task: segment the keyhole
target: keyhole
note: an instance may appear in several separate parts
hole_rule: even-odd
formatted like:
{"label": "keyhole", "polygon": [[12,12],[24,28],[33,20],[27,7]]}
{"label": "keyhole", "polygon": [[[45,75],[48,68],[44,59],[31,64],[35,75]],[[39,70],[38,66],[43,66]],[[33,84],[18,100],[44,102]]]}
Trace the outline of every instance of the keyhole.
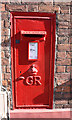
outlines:
{"label": "keyhole", "polygon": [[20,72],[21,74],[21,71]]}

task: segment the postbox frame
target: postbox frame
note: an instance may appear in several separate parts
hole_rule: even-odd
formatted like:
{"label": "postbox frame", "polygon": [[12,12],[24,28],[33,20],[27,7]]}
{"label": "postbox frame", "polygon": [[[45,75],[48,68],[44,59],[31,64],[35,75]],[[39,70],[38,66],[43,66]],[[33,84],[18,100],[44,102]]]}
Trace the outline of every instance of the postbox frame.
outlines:
{"label": "postbox frame", "polygon": [[11,70],[12,76],[12,95],[13,105],[13,109],[17,108],[16,107],[15,104],[16,106],[15,97],[15,93],[16,95],[15,88],[15,80],[14,82],[15,76],[15,68],[14,70],[15,66],[15,53],[14,55],[15,51],[14,43],[15,45],[14,41],[15,37],[14,39],[14,33],[15,29],[14,26],[16,23],[16,19],[19,18],[23,18],[38,19],[51,19],[51,50],[50,65],[50,74],[49,89],[49,93],[50,91],[49,98],[49,108],[48,106],[49,109],[53,108],[53,93],[54,79],[54,66],[55,52],[55,36],[56,22],[56,14],[54,13],[43,13],[33,12],[35,13],[31,12],[27,13],[28,12],[11,12],[10,20],[11,22],[11,66],[12,72]]}

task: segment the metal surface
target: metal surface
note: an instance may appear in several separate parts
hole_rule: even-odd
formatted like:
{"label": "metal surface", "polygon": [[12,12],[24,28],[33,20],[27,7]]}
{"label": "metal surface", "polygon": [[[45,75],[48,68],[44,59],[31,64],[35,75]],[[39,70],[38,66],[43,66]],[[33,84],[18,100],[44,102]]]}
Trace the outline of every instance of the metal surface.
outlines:
{"label": "metal surface", "polygon": [[47,34],[46,31],[25,31],[21,30],[21,34],[34,34],[39,35],[43,35]]}
{"label": "metal surface", "polygon": [[[14,31],[11,33],[12,37],[11,45],[12,57],[12,69],[13,73],[12,71],[13,86],[13,92],[14,108],[24,108],[28,107],[33,108],[37,107],[38,108],[52,108],[53,104],[53,88],[54,70],[54,65],[55,47],[55,14],[41,13],[12,13],[13,18],[12,23],[12,30],[10,31]],[[28,48],[29,42],[37,42],[38,40],[38,59],[29,61],[28,56]],[[46,34],[46,40],[40,41],[40,39],[44,39],[43,33],[44,34]],[[20,40],[20,44],[16,44],[15,40]],[[31,70],[31,72],[36,73],[31,75],[29,72],[29,70]],[[20,75],[22,80],[20,80],[19,81]],[[36,69],[33,65],[37,66]],[[34,67],[30,69],[31,65],[32,66]],[[25,35],[25,31],[27,31],[27,32]],[[36,34],[35,36],[35,32],[36,30]],[[38,33],[40,34],[38,37]],[[44,31],[46,32],[43,32]],[[29,35],[30,34],[32,35]]]}

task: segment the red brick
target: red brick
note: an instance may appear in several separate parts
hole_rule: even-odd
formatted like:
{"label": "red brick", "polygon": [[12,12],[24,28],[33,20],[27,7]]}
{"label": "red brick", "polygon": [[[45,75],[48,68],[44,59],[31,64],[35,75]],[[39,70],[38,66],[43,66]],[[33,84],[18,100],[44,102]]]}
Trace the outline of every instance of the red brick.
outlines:
{"label": "red brick", "polygon": [[1,36],[1,42],[3,43],[5,39],[5,36]]}
{"label": "red brick", "polygon": [[70,51],[70,44],[58,44],[58,51]]}
{"label": "red brick", "polygon": [[2,73],[5,73],[6,71],[6,66],[2,66]]}
{"label": "red brick", "polygon": [[68,28],[69,22],[64,22],[66,21],[62,22],[63,21],[59,22],[58,27],[59,28]]}
{"label": "red brick", "polygon": [[70,6],[65,5],[61,5],[60,7],[61,9],[61,13],[69,13]]}
{"label": "red brick", "polygon": [[6,10],[9,11],[18,11],[18,12],[20,11],[23,12],[21,11],[26,12],[26,5],[22,5],[16,4],[18,5],[14,4],[7,4],[6,6]]}
{"label": "red brick", "polygon": [[61,35],[59,38],[58,36],[58,44],[68,44],[69,42],[69,38],[66,36],[62,37]]}
{"label": "red brick", "polygon": [[72,52],[72,44],[70,44],[70,49]]}
{"label": "red brick", "polygon": [[55,100],[62,99],[62,94],[58,92],[59,93],[55,92]]}
{"label": "red brick", "polygon": [[3,51],[1,51],[1,57],[4,58],[5,56],[5,52]]}
{"label": "red brick", "polygon": [[58,65],[62,65],[60,66],[65,65],[63,66],[67,65],[71,65],[71,59],[57,59],[56,64]]}
{"label": "red brick", "polygon": [[3,58],[2,59],[2,65],[9,65],[9,59]]}
{"label": "red brick", "polygon": [[0,0],[2,3],[6,3],[10,2],[10,0]]}
{"label": "red brick", "polygon": [[55,109],[60,109],[65,108],[63,106],[65,105],[60,105],[62,104],[58,105],[55,105]]}
{"label": "red brick", "polygon": [[4,28],[4,20],[1,20],[1,28]]}
{"label": "red brick", "polygon": [[[63,109],[61,108],[65,109],[63,108],[68,108],[72,107],[71,105],[67,104],[65,105],[56,105],[55,108],[58,109]],[[67,120],[67,119],[66,118],[66,120]]]}
{"label": "red brick", "polygon": [[65,66],[57,66],[57,72],[65,72]]}
{"label": "red brick", "polygon": [[72,28],[68,29],[70,30],[70,32],[69,36],[72,36]]}
{"label": "red brick", "polygon": [[67,58],[72,58],[72,52],[67,52]]}
{"label": "red brick", "polygon": [[28,12],[38,12],[38,5],[28,5]]}
{"label": "red brick", "polygon": [[9,50],[9,47],[7,46],[2,46],[1,49],[3,51]]}
{"label": "red brick", "polygon": [[8,20],[9,16],[9,12],[7,11],[3,12],[1,14],[1,20]]}
{"label": "red brick", "polygon": [[57,52],[57,58],[66,58],[66,52]]}
{"label": "red brick", "polygon": [[21,3],[21,0],[10,0],[11,4],[12,2],[15,3]]}
{"label": "red brick", "polygon": [[56,73],[55,76],[56,79],[59,80],[70,80],[70,73]]}
{"label": "red brick", "polygon": [[5,4],[1,4],[1,5],[0,8],[1,6],[1,11],[5,11]]}
{"label": "red brick", "polygon": [[2,80],[2,85],[6,87],[7,85],[7,80]]}
{"label": "red brick", "polygon": [[9,41],[10,40],[10,36],[5,36],[5,40]]}
{"label": "red brick", "polygon": [[55,98],[56,100],[61,99],[59,100],[63,99],[63,100],[67,99],[71,99],[72,97],[71,98],[72,93],[71,95],[70,92],[56,92],[55,94]]}
{"label": "red brick", "polygon": [[72,105],[68,104],[64,105],[64,108],[72,108]]}
{"label": "red brick", "polygon": [[56,88],[55,89],[56,92],[70,92],[70,86],[64,85],[65,86],[62,85],[60,86],[59,86]]}
{"label": "red brick", "polygon": [[69,38],[69,43],[72,44],[72,37]]}
{"label": "red brick", "polygon": [[[70,21],[68,27],[70,29],[72,29],[72,25]],[[71,20],[71,19],[70,18],[70,20]]]}
{"label": "red brick", "polygon": [[58,14],[58,20],[63,21],[70,21],[70,14]]}
{"label": "red brick", "polygon": [[65,99],[71,99],[72,98],[72,94],[69,92],[70,93],[65,93],[64,96]]}
{"label": "red brick", "polygon": [[7,90],[10,91],[10,86],[7,86]]}
{"label": "red brick", "polygon": [[68,104],[68,101],[66,100],[57,100],[56,99],[55,104]]}
{"label": "red brick", "polygon": [[72,104],[72,100],[69,100],[69,103]]}
{"label": "red brick", "polygon": [[66,72],[67,70],[67,72],[71,72],[72,70],[72,66],[67,66]]}
{"label": "red brick", "polygon": [[38,2],[38,5],[42,6],[41,5],[53,6],[53,4],[50,0],[50,2],[45,1],[47,2]]}
{"label": "red brick", "polygon": [[70,86],[71,84],[72,86],[72,80],[70,78],[64,85]]}
{"label": "red brick", "polygon": [[4,43],[3,41],[1,45],[2,45],[2,47],[8,46],[9,45],[8,41],[7,43],[5,39]]}
{"label": "red brick", "polygon": [[4,28],[3,30],[2,28],[1,35],[10,35],[10,29],[6,28]]}
{"label": "red brick", "polygon": [[10,85],[10,80],[8,80],[8,85]]}
{"label": "red brick", "polygon": [[10,73],[5,73],[5,78],[6,80],[10,79]]}
{"label": "red brick", "polygon": [[5,28],[10,28],[10,21],[6,20],[5,21]]}
{"label": "red brick", "polygon": [[72,70],[70,74],[71,76],[71,80],[72,78]]}
{"label": "red brick", "polygon": [[[4,46],[9,46],[10,42],[10,36],[2,36],[1,38],[2,44],[1,44],[4,48]],[[8,47],[8,48],[9,48],[10,47]]]}
{"label": "red brick", "polygon": [[62,2],[58,1],[60,2],[55,2],[55,6],[56,5],[62,6],[71,5],[71,2],[66,2],[68,1],[64,2]]}
{"label": "red brick", "polygon": [[10,66],[7,66],[6,68],[6,72],[9,73],[10,73]]}
{"label": "red brick", "polygon": [[9,58],[10,54],[9,51],[5,51],[5,57],[8,58]]}
{"label": "red brick", "polygon": [[53,12],[54,14],[55,11],[59,13],[60,13],[60,7],[59,6],[55,6],[43,5],[39,5],[39,12],[46,12],[44,11],[49,12]]}
{"label": "red brick", "polygon": [[70,85],[70,84],[69,80],[56,80],[56,83],[58,86],[64,84]]}
{"label": "red brick", "polygon": [[4,73],[2,73],[2,80],[4,80],[5,76],[4,78]]}
{"label": "red brick", "polygon": [[72,93],[72,86],[70,90],[71,90]]}
{"label": "red brick", "polygon": [[58,34],[61,35],[67,35],[65,36],[70,35],[70,31],[71,33],[70,29],[58,29]]}
{"label": "red brick", "polygon": [[68,10],[66,9],[61,9],[61,13],[65,14],[69,13],[69,8]]}

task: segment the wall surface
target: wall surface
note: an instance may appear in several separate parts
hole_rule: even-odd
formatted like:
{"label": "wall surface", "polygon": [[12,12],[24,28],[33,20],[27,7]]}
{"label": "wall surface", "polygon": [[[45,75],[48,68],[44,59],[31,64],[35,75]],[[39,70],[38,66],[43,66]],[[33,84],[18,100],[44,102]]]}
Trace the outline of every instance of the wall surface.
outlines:
{"label": "wall surface", "polygon": [[[72,73],[71,75],[72,68],[71,64],[72,54],[72,2],[42,2],[26,2],[22,0],[16,0],[16,3],[15,0],[7,0],[6,2],[2,0],[0,3],[1,8],[1,59],[2,77],[2,86],[4,86],[8,91],[12,91],[11,86],[12,88],[11,79],[11,44],[10,31],[11,27],[10,18],[10,13],[11,11],[26,12],[41,12],[56,13],[56,51],[55,68],[55,73],[54,90],[54,107],[57,108],[71,108],[72,106]],[[11,99],[11,106],[12,104],[12,97]],[[12,109],[12,106],[11,107]]]}

